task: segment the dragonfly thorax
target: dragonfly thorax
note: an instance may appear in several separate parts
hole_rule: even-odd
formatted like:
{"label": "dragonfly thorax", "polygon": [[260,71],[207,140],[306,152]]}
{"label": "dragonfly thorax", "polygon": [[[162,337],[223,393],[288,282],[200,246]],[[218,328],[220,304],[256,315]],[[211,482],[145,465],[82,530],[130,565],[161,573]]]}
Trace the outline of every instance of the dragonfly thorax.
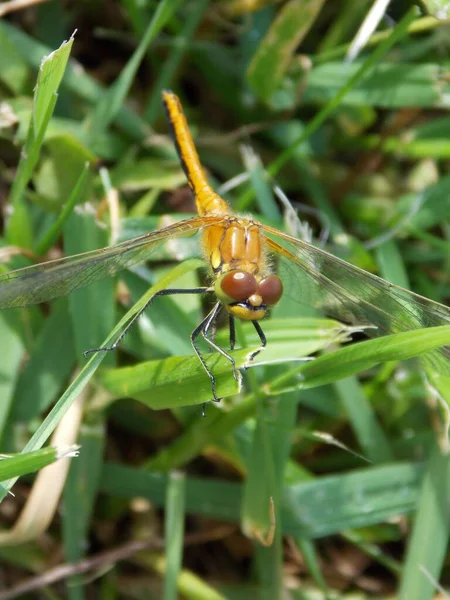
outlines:
{"label": "dragonfly thorax", "polygon": [[251,220],[233,216],[229,216],[219,223],[205,228],[203,232],[203,245],[213,272],[217,275],[234,270],[240,270],[248,272],[257,277],[264,269],[264,260],[262,236],[259,224]]}

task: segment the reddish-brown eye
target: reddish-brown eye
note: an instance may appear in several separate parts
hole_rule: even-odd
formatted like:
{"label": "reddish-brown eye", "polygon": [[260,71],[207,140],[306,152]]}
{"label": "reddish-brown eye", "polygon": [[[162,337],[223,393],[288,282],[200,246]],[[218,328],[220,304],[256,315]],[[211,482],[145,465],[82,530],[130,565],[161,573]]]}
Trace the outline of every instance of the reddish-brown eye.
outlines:
{"label": "reddish-brown eye", "polygon": [[221,283],[221,288],[224,294],[236,302],[247,300],[250,296],[256,292],[257,284],[255,277],[249,273],[242,271],[232,271],[223,276]]}
{"label": "reddish-brown eye", "polygon": [[262,297],[263,301],[266,305],[273,305],[277,304],[281,297],[283,293],[283,285],[280,278],[276,275],[270,275],[261,281],[258,287],[258,294]]}

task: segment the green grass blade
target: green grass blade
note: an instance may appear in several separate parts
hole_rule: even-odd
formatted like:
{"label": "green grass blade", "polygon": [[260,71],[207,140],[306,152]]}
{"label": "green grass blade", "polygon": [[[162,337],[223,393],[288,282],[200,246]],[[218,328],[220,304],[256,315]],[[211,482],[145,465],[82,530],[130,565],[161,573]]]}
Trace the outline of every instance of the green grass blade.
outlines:
{"label": "green grass blade", "polygon": [[288,148],[280,154],[277,158],[268,168],[268,172],[273,176],[277,174],[281,168],[293,155],[297,147],[312,135],[320,126],[336,109],[341,103],[344,98],[363,78],[387,53],[394,45],[406,35],[407,29],[414,19],[415,15],[415,9],[411,9],[398,24],[392,32],[390,37],[385,40],[364,62],[320,112],[309,122],[301,136]]}
{"label": "green grass blade", "polygon": [[[294,402],[284,404],[278,399],[274,402],[269,404],[260,399],[257,403],[257,420],[247,464],[247,476],[244,486],[241,513],[242,530],[256,542],[254,564],[259,584],[263,587],[268,598],[281,598],[283,593],[283,547],[281,505],[286,465],[289,456],[291,441],[286,434],[295,421],[298,405]],[[252,388],[258,387],[255,380]]]}
{"label": "green grass blade", "polygon": [[[302,535],[312,538],[318,538],[354,528],[372,525],[414,511],[417,502],[424,468],[422,464],[395,463],[389,465],[370,467],[337,475],[323,476],[313,481],[285,486],[281,526],[284,535]],[[200,514],[207,518],[220,519],[237,523],[241,512],[242,484],[189,477],[186,481],[185,507],[188,514]],[[105,493],[124,498],[141,496],[160,506],[164,506],[168,475],[107,462],[102,475],[101,490]]]}
{"label": "green grass blade", "polygon": [[372,367],[381,362],[404,360],[418,356],[447,344],[450,337],[450,326],[443,326],[416,330],[392,335],[377,339],[367,341],[341,349],[333,353],[322,356],[314,361],[308,362],[300,367],[281,376],[271,383],[268,389],[274,394],[291,389],[306,389],[336,381]]}
{"label": "green grass blade", "polygon": [[201,419],[196,418],[190,426],[170,445],[162,449],[145,463],[145,467],[150,470],[167,471],[180,467],[199,455],[206,445],[229,434],[247,418],[255,415],[255,398],[252,396],[243,400],[228,412],[224,413],[213,404],[207,406],[205,418]]}
{"label": "green grass blade", "polygon": [[359,24],[363,18],[370,4],[369,0],[362,0],[356,4],[351,0],[344,0],[343,4],[336,13],[335,18],[332,24],[320,42],[318,50],[319,53],[332,49],[338,44],[344,42],[351,37],[352,33],[356,31]]}
{"label": "green grass blade", "polygon": [[[117,397],[130,396],[140,401],[154,410],[160,410],[195,404],[199,405],[212,400],[211,382],[204,369],[197,357],[176,356],[161,360],[149,361],[133,366],[108,371],[102,374],[101,381],[106,390]],[[206,353],[205,358],[216,379],[218,397],[224,397],[236,394],[239,390],[239,383],[234,380],[229,361],[221,356],[213,355],[209,358]],[[249,350],[231,353],[236,362],[237,368],[241,368],[246,364]]]}
{"label": "green grass blade", "polygon": [[0,482],[15,477],[19,477],[26,474],[32,473],[54,463],[58,460],[72,456],[78,456],[78,452],[79,446],[73,446],[62,448],[50,447],[31,452],[27,452],[11,457],[0,457]]}
{"label": "green grass blade", "polygon": [[407,271],[398,248],[393,240],[389,240],[389,241],[376,248],[376,260],[380,267],[381,276],[388,281],[393,283],[406,289],[410,289]]}
{"label": "green grass blade", "polygon": [[10,194],[9,201],[13,212],[7,226],[7,235],[10,242],[25,247],[31,247],[32,243],[31,225],[29,221],[29,216],[24,205],[24,194],[38,159],[43,139],[57,100],[57,94],[67,63],[73,43],[73,37],[61,45],[59,49],[43,59],[40,67],[34,96],[32,113],[26,142],[22,152],[16,176]]}
{"label": "green grass blade", "polygon": [[164,583],[164,600],[177,600],[178,596],[178,589],[177,582],[180,572],[182,564],[184,529],[184,517],[185,477],[182,473],[174,472],[169,475],[166,494],[165,515],[166,568]]}
{"label": "green grass blade", "polygon": [[[409,25],[407,29],[408,36],[416,33],[418,34],[428,32],[440,27],[445,26],[446,20],[439,20],[433,17],[426,16],[424,17],[418,18]],[[337,58],[344,57],[347,53],[351,44],[347,43],[336,47],[318,54],[313,57],[314,63],[326,62]],[[379,44],[390,36],[392,32],[391,28],[374,33],[367,41],[365,47],[371,47]]]}
{"label": "green grass blade", "polygon": [[[434,63],[409,64],[392,64],[384,62],[371,69],[360,83],[346,94],[342,101],[343,106],[363,106],[384,108],[423,107],[448,107],[448,87],[442,79],[442,73],[439,65]],[[324,102],[334,98],[341,88],[343,81],[348,80],[361,68],[361,61],[344,65],[340,62],[332,62],[319,65],[312,70],[309,76],[303,99],[308,103]],[[389,148],[388,140],[385,148]],[[391,150],[395,149],[394,145]]]}
{"label": "green grass blade", "polygon": [[48,250],[53,246],[61,232],[64,225],[76,205],[80,203],[84,192],[89,170],[89,165],[87,162],[84,168],[80,175],[78,180],[67,202],[57,219],[45,233],[36,245],[35,252],[38,256],[45,255]]}
{"label": "green grass blade", "polygon": [[[104,418],[97,414],[94,419],[90,418],[91,422],[82,424],[80,429],[79,442],[81,449],[78,459],[71,462],[63,494],[63,509],[62,514],[65,561],[73,563],[85,556],[88,545],[89,528],[93,512],[102,470],[105,436]],[[85,597],[82,578],[78,576],[73,576],[69,579],[68,592],[68,599],[77,600]]]}
{"label": "green grass blade", "polygon": [[351,377],[335,383],[335,387],[341,402],[346,411],[360,446],[366,458],[375,463],[392,461],[394,457],[388,437],[385,434],[376,416],[374,409],[368,400],[363,388],[355,377]]}
{"label": "green grass blade", "polygon": [[[62,85],[63,89],[67,89],[75,95],[75,97],[83,99],[94,105],[99,102],[105,93],[101,85],[76,65],[74,66],[69,63]],[[0,31],[2,35],[5,35],[14,42],[17,48],[26,62],[35,68],[39,67],[40,57],[47,54],[51,51],[48,46],[37,41],[29,35],[5,22],[0,22]],[[142,141],[148,133],[148,129],[146,123],[130,110],[126,106],[122,106],[117,116],[116,122],[121,129],[132,139],[138,141]]]}
{"label": "green grass blade", "polygon": [[[189,404],[201,404],[211,400],[211,384],[202,365],[195,356],[175,356],[165,359],[145,362],[104,372],[101,377],[102,385],[115,397],[130,396],[157,410],[182,406]],[[306,319],[274,319],[268,322],[265,331],[269,340],[269,348],[257,356],[252,362],[252,366],[275,364],[284,361],[295,361],[335,343],[346,340],[347,334],[346,328],[332,320],[304,318]],[[218,354],[204,355],[216,378],[218,396],[224,397],[238,393],[239,386],[233,377],[229,361]],[[259,339],[250,324],[243,328],[248,349],[231,352],[238,369],[248,366],[248,356],[251,351],[259,347]],[[223,333],[217,336],[218,344],[225,348],[228,341]]]}
{"label": "green grass blade", "polygon": [[23,93],[30,75],[29,68],[25,61],[21,56],[14,44],[9,40],[7,36],[0,35],[0,81],[10,90],[16,94]]}
{"label": "green grass blade", "polygon": [[[253,359],[252,364],[256,366],[269,364],[286,363],[305,358],[312,354],[326,349],[331,345],[346,343],[353,329],[333,320],[313,317],[273,317],[269,320],[264,322],[264,331],[268,341],[267,347]],[[243,334],[242,345],[249,348],[258,347],[260,342],[253,326],[249,323],[242,323],[240,330]],[[228,342],[227,332],[223,331],[218,334],[217,339],[221,346],[226,346]],[[283,309],[282,314],[288,312]],[[298,305],[294,308],[298,311]]]}
{"label": "green grass blade", "polygon": [[[98,353],[91,358],[63,394],[24,448],[23,453],[39,449],[45,442],[54,430],[57,425],[92,377],[104,358],[104,353]],[[191,260],[177,266],[167,275],[147,292],[127,313],[114,328],[108,337],[103,342],[102,346],[109,346],[116,338],[126,324],[146,303],[151,296],[157,291],[166,287],[176,280],[180,275],[203,265],[201,260]],[[15,482],[16,478],[3,483],[0,493],[0,499],[2,501]]]}
{"label": "green grass blade", "polygon": [[285,73],[295,51],[310,29],[323,6],[324,0],[291,0],[284,5],[273,22],[267,34],[261,42],[248,68],[247,77],[249,83],[254,92],[263,100],[267,102],[281,83]]}
{"label": "green grass blade", "polygon": [[328,600],[332,598],[328,594],[328,590],[324,576],[321,571],[321,566],[319,560],[319,554],[315,547],[314,543],[310,539],[305,536],[301,537],[297,536],[293,539],[298,546],[307,567],[308,571],[315,581],[318,587],[324,593],[324,600]]}
{"label": "green grass blade", "polygon": [[182,60],[184,55],[189,48],[191,39],[195,31],[199,25],[210,0],[199,0],[190,7],[190,12],[187,16],[182,30],[178,36],[175,44],[165,62],[161,67],[159,77],[152,87],[152,91],[145,113],[145,118],[152,126],[162,109],[161,98],[161,93],[163,89],[171,87],[174,76]]}
{"label": "green grass blade", "polygon": [[448,545],[450,522],[450,509],[449,505],[450,489],[450,456],[442,454],[439,449],[435,448],[430,459],[418,499],[417,508],[409,547],[403,570],[398,598],[402,600],[430,600],[434,595],[436,590],[433,582],[439,580],[441,570],[443,566]]}
{"label": "green grass blade", "polygon": [[[80,361],[84,362],[83,352],[87,350],[98,347],[98,343],[110,332],[116,322],[116,310],[114,298],[114,278],[110,277],[93,283],[72,293],[68,297],[68,303],[76,354]],[[95,217],[88,211],[77,211],[70,214],[64,225],[64,248],[66,256],[70,256],[108,246],[110,239],[108,231],[98,227]],[[114,354],[105,357],[106,364],[111,365],[115,363]]]}
{"label": "green grass blade", "polygon": [[243,156],[244,164],[254,190],[257,204],[263,216],[276,222],[280,220],[280,211],[277,205],[271,188],[265,176],[264,168],[261,161],[260,157],[255,153],[251,147],[244,146],[241,151]]}
{"label": "green grass blade", "polygon": [[[381,61],[381,60],[396,43],[406,35],[408,27],[414,19],[415,15],[415,10],[411,9],[403,18],[393,30],[390,36],[383,41],[347,82],[342,86],[338,92],[325,106],[316,116],[311,119],[300,136],[273,161],[269,166],[267,170],[271,176],[276,176],[280,170],[294,155],[298,147],[311,136],[340,105],[343,99],[363,78],[369,70]],[[253,195],[253,190],[249,190],[240,197],[238,202],[239,210],[244,210],[252,199]]]}
{"label": "green grass blade", "polygon": [[[266,394],[276,395],[298,389],[306,389],[339,380],[385,360],[389,361],[410,357],[417,352],[425,352],[429,349],[445,344],[449,337],[450,327],[441,327],[414,331],[362,342],[355,346],[347,347],[304,364],[266,383],[264,390]],[[197,421],[170,445],[162,450],[147,462],[147,468],[165,471],[179,467],[199,454],[203,447],[218,437],[223,437],[248,418],[255,415],[256,407],[256,397],[252,393],[226,413],[222,413],[213,406],[209,407],[205,419]]]}
{"label": "green grass blade", "polygon": [[90,134],[93,139],[102,133],[109,125],[114,120],[122,106],[134,80],[139,66],[145,55],[149,46],[171,17],[176,8],[180,4],[180,0],[161,0],[158,5],[153,17],[146,30],[138,46],[125,67],[116,81],[104,94],[102,98],[95,108],[90,119]]}
{"label": "green grass blade", "polygon": [[27,363],[19,375],[14,395],[14,405],[12,411],[12,420],[26,422],[39,416],[56,400],[60,391],[65,385],[76,362],[73,334],[67,299],[60,299],[55,304],[52,312],[43,325],[31,349]]}
{"label": "green grass blade", "polygon": [[24,348],[17,326],[18,322],[17,313],[0,313],[0,339],[3,348],[8,350],[3,355],[0,364],[0,439],[3,438],[12,406],[14,396],[14,392],[17,382],[20,365],[23,358]]}

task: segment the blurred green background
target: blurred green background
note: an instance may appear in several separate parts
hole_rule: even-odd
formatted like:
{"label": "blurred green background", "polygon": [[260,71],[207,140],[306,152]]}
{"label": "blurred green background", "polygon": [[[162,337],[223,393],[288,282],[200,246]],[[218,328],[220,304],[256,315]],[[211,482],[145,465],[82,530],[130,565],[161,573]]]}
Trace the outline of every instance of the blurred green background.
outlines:
{"label": "blurred green background", "polygon": [[[299,297],[287,296],[264,327],[268,340],[266,363],[245,372],[239,394],[227,362],[210,356],[223,402],[202,406],[210,397],[210,383],[193,355],[188,337],[209,305],[197,296],[159,299],[126,337],[117,353],[85,359],[82,352],[100,345],[151,286],[193,287],[206,281],[196,240],[186,237],[156,249],[149,262],[44,305],[0,312],[0,466],[0,479],[5,481],[0,508],[0,598],[138,599],[142,598],[231,599],[433,598],[449,585],[448,548],[450,480],[446,418],[450,396],[450,377],[427,370],[426,377],[414,361],[398,361],[442,344],[448,330],[359,342],[368,352],[348,342],[349,329],[314,313]],[[161,90],[168,87],[180,96],[210,181],[235,209],[301,237],[312,234],[315,243],[355,265],[446,305],[450,297],[450,77],[448,7],[445,1],[261,0],[146,0],[0,3],[0,275],[34,263],[111,245],[193,215],[195,207],[178,162],[161,106]],[[250,327],[238,327],[239,346],[253,348],[258,344]],[[299,367],[298,359],[312,353],[323,354],[315,367]],[[75,446],[82,446],[76,460],[59,459]],[[295,221],[279,187],[302,222]],[[247,353],[239,350],[235,358],[241,366]],[[217,338],[226,347],[226,329]],[[51,435],[50,448],[39,450]]]}

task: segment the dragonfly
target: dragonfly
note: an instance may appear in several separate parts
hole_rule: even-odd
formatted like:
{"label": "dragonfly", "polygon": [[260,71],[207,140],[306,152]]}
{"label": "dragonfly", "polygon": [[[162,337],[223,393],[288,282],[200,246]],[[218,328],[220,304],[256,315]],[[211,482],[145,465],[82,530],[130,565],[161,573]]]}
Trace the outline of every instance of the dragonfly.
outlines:
{"label": "dragonfly", "polygon": [[[214,299],[213,307],[194,330],[190,337],[193,348],[211,382],[212,397],[218,402],[215,379],[199,347],[200,336],[215,351],[228,358],[236,380],[238,376],[232,355],[215,342],[215,333],[222,314],[228,315],[230,350],[234,349],[236,341],[235,319],[250,321],[258,334],[261,346],[249,356],[251,361],[267,343],[261,323],[285,293],[343,322],[375,327],[375,335],[402,332],[420,328],[450,324],[450,308],[392,284],[345,261],[309,243],[249,217],[234,214],[228,203],[211,187],[201,163],[179,99],[173,91],[163,91],[163,103],[180,162],[196,202],[198,215],[112,246],[19,269],[0,276],[0,309],[26,306],[49,301],[147,260],[161,245],[174,239],[199,233],[201,250],[210,272],[210,285],[186,289],[165,289],[158,291],[130,321],[111,346],[87,350],[85,354],[115,350],[129,330],[157,296],[188,294],[211,295]],[[425,353],[425,361],[440,373],[450,375],[450,345]]]}

